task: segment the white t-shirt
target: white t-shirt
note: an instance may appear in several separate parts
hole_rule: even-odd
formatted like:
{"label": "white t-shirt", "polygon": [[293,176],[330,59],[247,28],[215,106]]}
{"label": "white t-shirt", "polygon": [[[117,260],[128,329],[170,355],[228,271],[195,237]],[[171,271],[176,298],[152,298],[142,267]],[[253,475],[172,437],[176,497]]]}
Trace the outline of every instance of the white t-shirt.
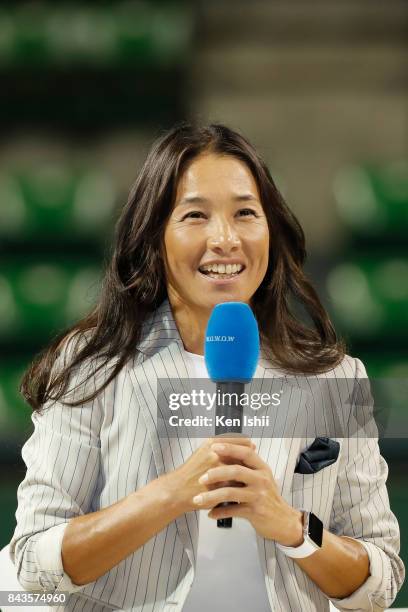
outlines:
{"label": "white t-shirt", "polygon": [[[183,612],[201,612],[209,607],[211,601],[211,612],[232,612],[248,610],[256,610],[256,612],[271,612],[271,608],[268,600],[264,578],[259,559],[255,531],[252,526],[246,519],[233,518],[233,528],[217,528],[216,520],[207,517],[209,510],[201,510],[200,515],[198,551],[196,573],[192,588],[183,607]],[[208,378],[204,357],[185,351],[193,378]]]}

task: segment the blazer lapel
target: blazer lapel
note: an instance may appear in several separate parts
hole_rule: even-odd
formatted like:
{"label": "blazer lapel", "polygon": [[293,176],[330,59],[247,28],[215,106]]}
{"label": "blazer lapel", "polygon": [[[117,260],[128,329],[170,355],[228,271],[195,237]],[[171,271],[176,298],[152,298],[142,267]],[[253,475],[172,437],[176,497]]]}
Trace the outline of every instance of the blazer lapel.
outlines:
{"label": "blazer lapel", "polygon": [[[138,402],[145,421],[158,476],[173,470],[185,462],[194,451],[198,444],[198,440],[187,436],[177,437],[177,427],[172,435],[164,435],[163,429],[159,431],[157,413],[158,408],[157,393],[160,380],[172,379],[181,380],[185,391],[189,390],[189,375],[183,353],[183,344],[173,317],[170,305],[167,298],[163,303],[147,321],[144,326],[145,334],[138,347],[141,354],[136,357],[129,373]],[[196,566],[196,555],[198,540],[198,525],[199,511],[192,511],[176,519],[178,532],[192,566]]]}
{"label": "blazer lapel", "polygon": [[[183,352],[184,347],[175,322],[168,299],[163,303],[143,325],[144,333],[138,347],[140,352],[129,369],[129,373],[136,397],[145,421],[158,475],[172,471],[187,460],[203,439],[188,436],[188,432],[182,437],[177,437],[177,431],[167,434],[158,428],[157,407],[157,389],[158,379],[179,381],[185,391],[191,390],[189,380],[191,376]],[[276,410],[270,427],[252,440],[257,444],[257,453],[270,467],[276,481],[280,494],[285,497],[289,494],[302,436],[293,438],[293,432],[304,430],[298,426],[305,413],[304,407],[304,397],[301,392],[288,384],[288,379],[271,366],[263,350],[252,382],[245,390],[249,393],[255,389],[264,393],[273,393],[283,388],[285,397],[284,410]],[[197,552],[199,511],[192,511],[176,519],[179,534],[191,563],[195,568]],[[274,567],[272,563],[275,549],[258,536],[258,545],[262,564],[266,573],[273,579]]]}

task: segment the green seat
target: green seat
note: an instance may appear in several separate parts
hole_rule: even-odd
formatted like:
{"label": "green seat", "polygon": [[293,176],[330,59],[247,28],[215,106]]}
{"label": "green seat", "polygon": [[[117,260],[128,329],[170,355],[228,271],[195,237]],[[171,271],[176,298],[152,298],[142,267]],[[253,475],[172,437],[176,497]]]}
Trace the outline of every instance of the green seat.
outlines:
{"label": "green seat", "polygon": [[4,290],[6,298],[3,302],[3,321],[0,325],[0,341],[6,341],[18,344],[19,338],[44,343],[46,339],[85,315],[92,307],[96,300],[100,281],[100,272],[97,261],[87,260],[72,261],[54,257],[53,260],[41,259],[28,264],[18,259],[4,261],[0,278],[0,285]]}
{"label": "green seat", "polygon": [[41,3],[21,3],[12,8],[14,9],[8,13],[14,24],[15,39],[14,48],[15,52],[14,57],[14,63],[22,65],[26,64],[42,66],[49,64],[51,57],[46,38],[44,35],[44,24],[47,17],[47,9],[45,5]]}
{"label": "green seat", "polygon": [[116,184],[112,177],[101,169],[87,167],[76,169],[66,164],[54,162],[37,166],[28,170],[15,170],[0,174],[0,197],[2,204],[0,211],[0,236],[10,239],[20,239],[37,244],[40,239],[42,245],[57,241],[69,242],[84,241],[90,238],[94,242],[103,241],[111,230],[112,225],[115,220],[115,209],[119,198]]}
{"label": "green seat", "polygon": [[368,238],[389,237],[393,242],[396,237],[405,238],[408,231],[408,160],[402,159],[382,166],[366,165],[357,165],[344,168],[339,172],[334,182],[334,192],[339,216],[350,230],[354,236],[362,236]]}
{"label": "green seat", "polygon": [[31,408],[25,401],[19,390],[22,378],[25,371],[29,364],[29,359],[23,362],[14,360],[6,359],[8,360],[0,360],[0,427],[3,438],[11,437],[16,438],[28,431],[31,425],[30,414],[31,416]]}
{"label": "green seat", "polygon": [[371,256],[361,256],[339,264],[331,270],[326,280],[326,285],[331,301],[334,318],[342,332],[346,333],[354,339],[378,339],[396,341],[408,338],[408,258],[400,257],[384,257],[378,253]]}
{"label": "green seat", "polygon": [[193,15],[189,5],[183,2],[121,2],[108,6],[95,6],[91,3],[79,5],[65,4],[59,5],[48,3],[23,3],[0,12],[0,65],[23,65],[47,67],[58,67],[72,64],[95,67],[109,67],[131,63],[138,66],[177,65],[187,57],[192,37]]}

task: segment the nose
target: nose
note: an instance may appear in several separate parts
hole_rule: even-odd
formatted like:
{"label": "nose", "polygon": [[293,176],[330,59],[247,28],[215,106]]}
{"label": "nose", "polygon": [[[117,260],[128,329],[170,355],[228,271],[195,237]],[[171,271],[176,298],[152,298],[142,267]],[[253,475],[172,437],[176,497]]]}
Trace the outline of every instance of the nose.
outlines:
{"label": "nose", "polygon": [[239,249],[241,245],[241,241],[236,231],[226,219],[218,219],[212,226],[210,230],[210,234],[207,241],[208,248],[219,253],[228,253]]}

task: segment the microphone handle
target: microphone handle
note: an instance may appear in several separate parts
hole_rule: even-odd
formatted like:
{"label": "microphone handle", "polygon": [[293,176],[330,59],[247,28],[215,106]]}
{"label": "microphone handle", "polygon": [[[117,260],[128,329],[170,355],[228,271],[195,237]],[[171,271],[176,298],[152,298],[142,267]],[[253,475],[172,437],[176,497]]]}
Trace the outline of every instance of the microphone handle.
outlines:
{"label": "microphone handle", "polygon": [[[244,394],[245,384],[238,382],[216,382],[216,395],[217,399],[216,412],[216,417],[215,436],[227,436],[232,433],[237,434],[241,434],[242,430],[242,425],[243,411],[242,406],[239,401],[242,393]],[[232,528],[232,517],[222,518],[217,520],[217,528]],[[223,416],[227,419],[237,419],[237,421],[232,421],[233,425],[217,425],[217,417]],[[216,507],[227,507],[237,502],[223,502]],[[218,403],[219,398],[226,400],[228,397],[228,401],[224,403]],[[226,397],[222,394],[232,394]]]}

